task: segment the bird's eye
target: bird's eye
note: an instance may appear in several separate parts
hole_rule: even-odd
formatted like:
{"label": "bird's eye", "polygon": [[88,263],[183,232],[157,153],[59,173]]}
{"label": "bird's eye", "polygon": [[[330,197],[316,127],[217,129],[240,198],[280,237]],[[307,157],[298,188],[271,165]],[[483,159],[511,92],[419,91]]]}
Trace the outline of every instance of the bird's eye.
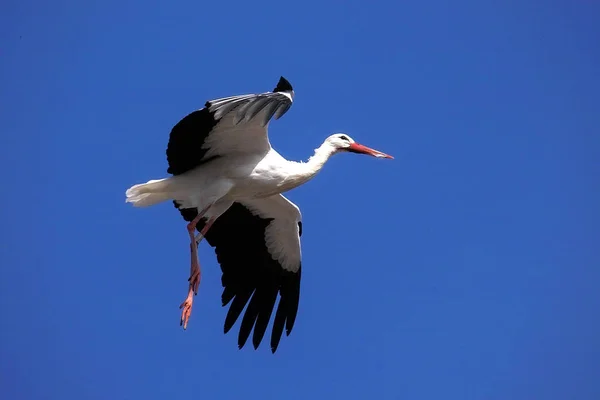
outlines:
{"label": "bird's eye", "polygon": [[340,139],[347,141],[349,141],[349,138],[347,136],[343,135],[342,136],[341,134]]}

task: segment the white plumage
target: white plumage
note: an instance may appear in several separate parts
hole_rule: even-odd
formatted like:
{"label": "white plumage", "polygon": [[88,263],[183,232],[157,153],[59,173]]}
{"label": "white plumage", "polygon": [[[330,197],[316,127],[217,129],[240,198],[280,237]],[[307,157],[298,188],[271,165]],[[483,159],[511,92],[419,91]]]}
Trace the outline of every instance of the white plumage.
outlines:
{"label": "white plumage", "polygon": [[231,304],[225,323],[225,333],[231,328],[247,304],[247,308],[241,324],[238,343],[241,349],[254,328],[253,343],[257,349],[266,330],[278,293],[280,297],[271,335],[271,350],[275,352],[284,328],[290,334],[296,317],[300,289],[302,223],[300,209],[281,194],[310,180],[317,174],[331,155],[343,151],[361,153],[383,158],[392,157],[359,144],[344,134],[334,134],[327,138],[305,164],[286,160],[270,146],[267,129],[271,119],[281,117],[292,105],[294,92],[289,82],[282,77],[273,92],[234,96],[208,101],[203,109],[193,112],[181,120],[171,131],[167,153],[170,177],[132,186],[126,192],[126,201],[137,207],[145,207],[172,200],[188,223],[192,260],[188,297],[183,304],[181,323],[186,327],[200,277],[197,246],[204,237],[214,247],[223,272],[223,305]]}
{"label": "white plumage", "polygon": [[280,194],[258,199],[246,199],[240,202],[244,206],[254,215],[264,220],[272,220],[265,229],[265,243],[267,250],[275,261],[279,263],[284,270],[295,273],[299,270],[301,262],[301,249],[298,223],[301,222],[301,213],[297,206],[282,195]]}

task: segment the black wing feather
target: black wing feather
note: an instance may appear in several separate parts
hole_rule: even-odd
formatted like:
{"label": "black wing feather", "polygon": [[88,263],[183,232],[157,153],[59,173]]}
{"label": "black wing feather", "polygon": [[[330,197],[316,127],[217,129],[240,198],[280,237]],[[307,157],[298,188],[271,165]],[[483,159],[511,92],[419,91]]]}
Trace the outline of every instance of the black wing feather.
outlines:
{"label": "black wing feather", "polygon": [[260,297],[261,304],[260,305],[260,311],[257,317],[254,329],[253,340],[253,345],[256,350],[258,348],[263,338],[265,333],[277,299],[278,290],[276,285],[271,285],[260,292],[263,294]]}
{"label": "black wing feather", "polygon": [[273,92],[293,91],[293,88],[289,81],[282,76],[281,76],[276,87],[274,88]]}
{"label": "black wing feather", "polygon": [[210,112],[208,108],[203,108],[187,115],[174,126],[170,133],[169,141],[166,152],[168,164],[167,172],[173,175],[179,175],[211,160],[215,158],[203,159],[208,149],[203,149],[202,146],[207,137],[218,122],[214,117],[214,113]]}

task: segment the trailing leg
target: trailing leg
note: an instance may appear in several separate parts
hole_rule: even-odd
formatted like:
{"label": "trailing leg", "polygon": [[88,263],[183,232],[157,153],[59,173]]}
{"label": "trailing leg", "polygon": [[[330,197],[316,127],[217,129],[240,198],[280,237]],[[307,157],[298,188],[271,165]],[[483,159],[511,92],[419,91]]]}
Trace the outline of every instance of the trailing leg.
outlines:
{"label": "trailing leg", "polygon": [[180,323],[186,330],[188,321],[190,317],[193,303],[193,297],[197,294],[200,282],[201,273],[197,247],[200,242],[204,237],[216,219],[215,217],[211,217],[207,222],[198,236],[195,236],[195,232],[197,224],[204,216],[210,207],[207,207],[192,221],[186,226],[190,237],[191,269],[190,271],[188,295],[184,302],[179,307],[182,311]]}

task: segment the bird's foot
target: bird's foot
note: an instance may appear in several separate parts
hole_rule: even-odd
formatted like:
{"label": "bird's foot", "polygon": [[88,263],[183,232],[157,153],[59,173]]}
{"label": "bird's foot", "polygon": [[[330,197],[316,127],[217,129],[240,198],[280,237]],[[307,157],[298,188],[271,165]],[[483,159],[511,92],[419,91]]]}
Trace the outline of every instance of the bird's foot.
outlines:
{"label": "bird's foot", "polygon": [[200,272],[199,263],[192,263],[192,271],[190,277],[188,278],[189,284],[189,288],[188,295],[185,301],[179,307],[182,311],[180,321],[180,326],[183,326],[184,330],[187,328],[187,324],[190,317],[192,308],[193,300],[194,296],[197,295],[198,289],[200,282]]}
{"label": "bird's foot", "polygon": [[191,314],[192,309],[194,292],[193,292],[190,287],[190,290],[186,299],[179,307],[182,311],[180,321],[180,326],[183,326],[183,330],[187,329],[187,325]]}

